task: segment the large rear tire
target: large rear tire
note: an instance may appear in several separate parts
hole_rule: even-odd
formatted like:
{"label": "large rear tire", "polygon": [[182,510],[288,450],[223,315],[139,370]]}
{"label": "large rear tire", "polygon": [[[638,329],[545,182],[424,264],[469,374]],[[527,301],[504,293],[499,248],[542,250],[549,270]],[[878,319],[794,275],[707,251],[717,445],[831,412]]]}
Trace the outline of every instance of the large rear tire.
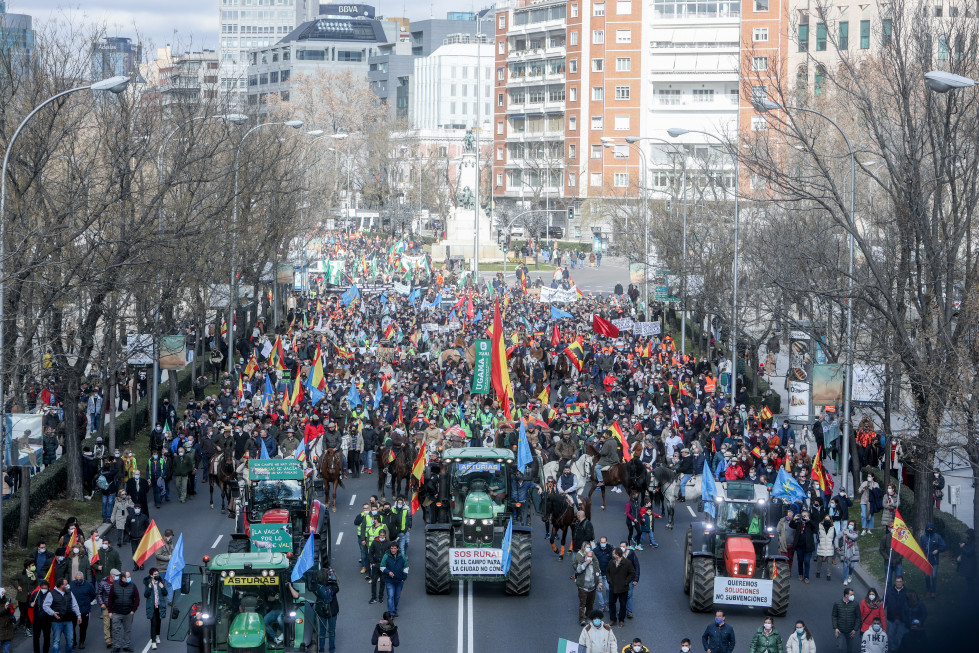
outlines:
{"label": "large rear tire", "polygon": [[709,557],[694,557],[690,562],[691,568],[689,599],[689,608],[695,612],[709,612],[713,606],[713,593],[715,573],[714,560]]}
{"label": "large rear tire", "polygon": [[430,594],[447,594],[450,588],[449,563],[449,531],[427,531],[425,537],[425,584],[426,592]]}
{"label": "large rear tire", "polygon": [[789,562],[779,560],[777,561],[768,561],[767,566],[768,576],[773,582],[771,607],[766,610],[767,614],[778,617],[783,617],[786,615],[790,597],[791,575],[791,570]]}
{"label": "large rear tire", "polygon": [[690,572],[692,556],[691,557],[692,541],[692,528],[688,528],[686,535],[684,551],[683,574],[683,587],[684,593],[689,594],[690,592]]}
{"label": "large rear tire", "polygon": [[505,592],[509,595],[525,595],[529,594],[531,586],[532,550],[530,533],[514,533],[512,538],[510,567],[505,584]]}

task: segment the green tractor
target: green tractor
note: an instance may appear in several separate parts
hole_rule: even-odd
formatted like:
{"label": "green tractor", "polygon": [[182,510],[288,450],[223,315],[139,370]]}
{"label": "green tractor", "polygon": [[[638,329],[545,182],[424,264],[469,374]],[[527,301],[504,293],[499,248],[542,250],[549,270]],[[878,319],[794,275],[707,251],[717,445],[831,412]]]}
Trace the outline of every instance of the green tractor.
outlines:
{"label": "green tractor", "polygon": [[203,653],[258,653],[277,651],[288,653],[301,651],[309,638],[314,619],[307,607],[315,603],[315,596],[307,590],[306,578],[290,584],[291,568],[290,556],[276,552],[219,554],[212,559],[205,556],[203,565],[195,569],[190,566],[184,567],[181,591],[174,596],[167,636],[170,641],[183,641],[193,627]]}
{"label": "green tractor", "polygon": [[683,590],[689,595],[690,610],[697,612],[709,612],[718,604],[740,605],[765,608],[771,616],[785,616],[789,602],[791,569],[789,560],[779,553],[775,526],[784,508],[781,503],[771,501],[765,486],[746,481],[730,481],[717,486],[717,495],[712,503],[715,516],[693,523],[687,532],[684,554]]}
{"label": "green tractor", "polygon": [[511,495],[511,481],[516,470],[515,455],[510,449],[473,447],[448,449],[442,455],[443,470],[439,479],[439,496],[432,508],[431,522],[426,525],[425,542],[425,590],[432,595],[448,593],[452,580],[503,582],[509,595],[526,595],[530,592],[531,579],[532,527],[513,525],[512,519],[516,506]]}

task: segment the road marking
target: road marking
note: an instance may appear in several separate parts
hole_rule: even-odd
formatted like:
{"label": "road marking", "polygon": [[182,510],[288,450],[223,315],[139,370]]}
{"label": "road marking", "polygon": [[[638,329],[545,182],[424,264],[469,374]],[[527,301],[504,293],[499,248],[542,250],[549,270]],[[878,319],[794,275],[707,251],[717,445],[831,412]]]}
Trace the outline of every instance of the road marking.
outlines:
{"label": "road marking", "polygon": [[212,549],[216,548],[223,537],[223,535],[219,535],[214,542],[211,547]]}
{"label": "road marking", "polygon": [[696,518],[696,513],[691,506],[687,505],[686,507],[692,517]]}
{"label": "road marking", "polygon": [[457,645],[457,653],[464,653],[464,590],[465,581],[459,581],[458,608]]}
{"label": "road marking", "polygon": [[340,532],[337,538],[336,542],[336,546],[339,546],[342,540],[344,533],[342,532]]}
{"label": "road marking", "polygon": [[467,583],[468,587],[467,623],[468,631],[468,650],[467,648],[468,653],[474,653],[474,625],[473,614],[474,610],[473,606],[474,602],[473,597],[473,583]]}
{"label": "road marking", "polygon": [[355,502],[357,494],[353,494],[350,499],[349,506],[353,506]]}
{"label": "road marking", "polygon": [[151,643],[153,642],[147,642],[147,643],[142,651],[142,653],[148,653],[149,649],[150,651]]}

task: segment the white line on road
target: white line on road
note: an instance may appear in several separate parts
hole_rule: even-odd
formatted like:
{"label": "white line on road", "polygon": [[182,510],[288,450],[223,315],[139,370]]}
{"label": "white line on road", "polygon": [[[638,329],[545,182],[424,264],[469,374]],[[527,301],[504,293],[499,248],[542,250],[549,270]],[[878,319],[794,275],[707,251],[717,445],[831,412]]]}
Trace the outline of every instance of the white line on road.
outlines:
{"label": "white line on road", "polygon": [[219,535],[214,542],[211,547],[212,549],[216,548],[223,537],[223,535]]}
{"label": "white line on road", "polygon": [[350,501],[348,505],[353,506],[355,502],[357,494],[353,494],[350,499]]}
{"label": "white line on road", "polygon": [[458,607],[457,646],[457,653],[464,653],[464,590],[465,581],[460,581],[459,584]]}
{"label": "white line on road", "polygon": [[474,631],[473,614],[474,610],[473,589],[473,583],[469,582],[468,584],[468,599],[467,612],[468,644],[467,653],[474,653]]}
{"label": "white line on road", "polygon": [[692,517],[696,518],[696,513],[691,506],[687,505],[686,507],[687,509],[690,513]]}
{"label": "white line on road", "polygon": [[149,649],[150,651],[151,643],[153,642],[147,642],[142,651],[142,653],[148,653]]}
{"label": "white line on road", "polygon": [[340,532],[337,538],[336,542],[336,546],[339,546],[342,540],[344,533],[342,532]]}

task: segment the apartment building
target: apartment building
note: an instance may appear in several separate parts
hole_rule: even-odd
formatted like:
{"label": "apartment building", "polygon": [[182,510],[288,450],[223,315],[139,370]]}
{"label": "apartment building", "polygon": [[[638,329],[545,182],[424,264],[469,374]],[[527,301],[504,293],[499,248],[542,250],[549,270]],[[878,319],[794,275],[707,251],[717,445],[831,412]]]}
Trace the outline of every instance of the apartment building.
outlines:
{"label": "apartment building", "polygon": [[477,115],[488,118],[491,114],[490,90],[493,61],[492,46],[488,43],[470,42],[474,37],[460,34],[460,38],[451,38],[427,57],[419,57],[414,61],[413,88],[410,99],[412,127],[423,130],[465,129],[473,126]]}

